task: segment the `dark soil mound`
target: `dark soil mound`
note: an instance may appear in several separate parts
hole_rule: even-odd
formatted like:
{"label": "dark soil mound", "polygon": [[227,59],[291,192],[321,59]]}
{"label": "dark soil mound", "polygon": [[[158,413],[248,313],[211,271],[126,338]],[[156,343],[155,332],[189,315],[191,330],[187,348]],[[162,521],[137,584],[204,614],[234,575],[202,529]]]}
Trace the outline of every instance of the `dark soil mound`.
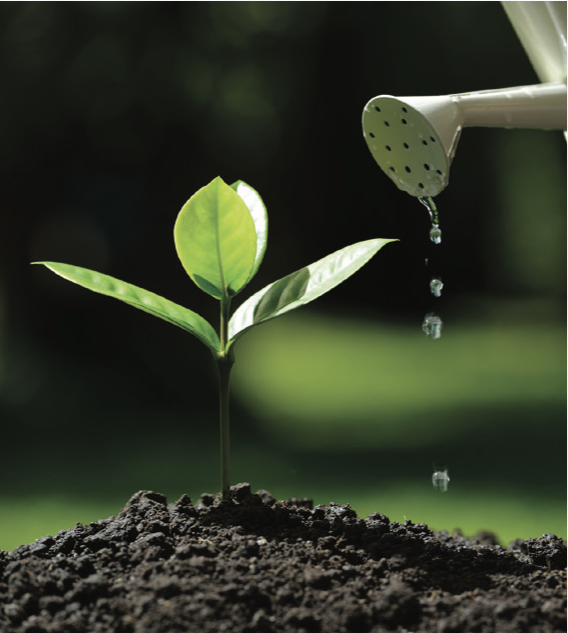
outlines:
{"label": "dark soil mound", "polygon": [[424,524],[392,523],[380,513],[361,520],[349,506],[313,506],[310,499],[293,499],[279,503],[265,490],[252,495],[247,484],[233,487],[234,500],[223,504],[215,495],[203,495],[195,507],[186,495],[170,506],[162,494],[144,491],[134,495],[118,516],[71,529],[0,554],[0,632],[59,633],[223,632],[413,632],[543,632],[566,630],[566,548],[564,542],[552,534],[514,543],[505,551],[489,533],[470,540],[458,534],[434,533]]}

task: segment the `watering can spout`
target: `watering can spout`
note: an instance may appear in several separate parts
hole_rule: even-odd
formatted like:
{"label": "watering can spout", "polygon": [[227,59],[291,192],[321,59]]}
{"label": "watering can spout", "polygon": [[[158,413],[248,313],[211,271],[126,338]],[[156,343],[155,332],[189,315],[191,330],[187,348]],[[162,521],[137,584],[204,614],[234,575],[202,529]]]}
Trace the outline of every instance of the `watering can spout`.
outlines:
{"label": "watering can spout", "polygon": [[502,2],[504,7],[542,83],[534,85],[440,96],[420,97],[397,97],[382,95],[371,99],[363,110],[363,134],[371,153],[381,168],[399,188],[416,197],[435,196],[449,184],[449,171],[463,127],[489,127],[555,129],[566,131],[566,2]]}

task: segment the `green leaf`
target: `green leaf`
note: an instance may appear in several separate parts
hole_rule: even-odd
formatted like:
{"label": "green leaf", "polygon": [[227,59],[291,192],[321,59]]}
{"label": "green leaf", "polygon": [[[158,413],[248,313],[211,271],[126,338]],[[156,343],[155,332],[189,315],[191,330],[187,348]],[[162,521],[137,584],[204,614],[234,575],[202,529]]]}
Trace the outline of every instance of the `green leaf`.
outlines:
{"label": "green leaf", "polygon": [[66,264],[51,262],[33,262],[37,264],[42,264],[65,279],[98,293],[118,299],[132,306],[149,313],[177,326],[195,335],[199,340],[216,353],[220,350],[219,337],[211,325],[199,315],[181,306],[155,294],[133,285],[94,271]]}
{"label": "green leaf", "polygon": [[254,266],[257,247],[257,239],[254,221],[246,204],[236,192],[219,177],[194,194],[182,208],[175,223],[174,236],[177,253],[184,268],[196,285],[216,299],[234,296],[247,284]]}
{"label": "green leaf", "polygon": [[257,239],[255,261],[248,280],[249,281],[254,277],[263,259],[267,244],[268,224],[268,220],[266,208],[259,194],[249,185],[243,181],[239,180],[230,186],[242,199],[248,208],[254,223]]}
{"label": "green leaf", "polygon": [[234,313],[229,323],[229,343],[233,343],[249,329],[254,326],[311,302],[327,292],[349,277],[365,264],[386,244],[398,240],[386,239],[374,239],[357,243],[342,249],[262,289],[242,304]]}
{"label": "green leaf", "polygon": [[309,269],[305,267],[283,278],[267,287],[267,291],[263,295],[254,308],[253,321],[257,323],[270,318],[284,308],[302,298],[307,290],[310,277]]}

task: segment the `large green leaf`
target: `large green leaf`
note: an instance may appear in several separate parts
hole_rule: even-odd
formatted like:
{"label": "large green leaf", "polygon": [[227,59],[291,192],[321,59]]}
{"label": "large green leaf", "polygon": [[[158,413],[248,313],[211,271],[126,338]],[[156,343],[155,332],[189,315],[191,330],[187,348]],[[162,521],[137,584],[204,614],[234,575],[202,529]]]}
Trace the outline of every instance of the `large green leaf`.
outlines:
{"label": "large green leaf", "polygon": [[262,289],[242,304],[234,313],[229,324],[229,339],[231,345],[253,326],[281,315],[289,311],[309,303],[327,292],[349,277],[366,263],[386,244],[397,240],[387,239],[373,239],[354,244],[338,251]]}
{"label": "large green leaf", "polygon": [[255,259],[253,268],[250,272],[248,282],[254,277],[262,261],[266,249],[268,229],[268,220],[266,208],[259,194],[249,185],[243,181],[239,180],[231,185],[231,188],[237,192],[248,208],[254,223],[257,238]]}
{"label": "large green leaf", "polygon": [[203,290],[217,299],[237,294],[247,283],[254,267],[257,247],[257,239],[254,222],[250,212],[242,198],[219,177],[195,193],[181,209],[174,227],[174,237],[177,252],[183,266],[193,281]]}
{"label": "large green leaf", "polygon": [[78,284],[92,291],[118,299],[132,306],[149,313],[177,326],[193,334],[214,352],[218,352],[220,348],[219,337],[211,325],[199,315],[181,306],[155,294],[133,285],[94,271],[66,264],[51,262],[34,262],[38,264],[42,264],[65,279]]}

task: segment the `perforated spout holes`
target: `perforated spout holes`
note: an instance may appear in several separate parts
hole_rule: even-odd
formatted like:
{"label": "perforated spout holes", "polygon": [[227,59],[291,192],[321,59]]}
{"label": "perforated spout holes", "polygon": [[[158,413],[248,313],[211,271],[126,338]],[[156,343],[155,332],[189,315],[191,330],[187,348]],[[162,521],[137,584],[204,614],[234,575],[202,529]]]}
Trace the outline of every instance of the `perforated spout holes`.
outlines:
{"label": "perforated spout holes", "polygon": [[371,153],[381,168],[395,183],[399,188],[415,196],[436,196],[447,184],[449,167],[445,149],[437,137],[437,133],[423,116],[409,105],[398,99],[382,95],[370,101],[363,112],[363,133]]}

